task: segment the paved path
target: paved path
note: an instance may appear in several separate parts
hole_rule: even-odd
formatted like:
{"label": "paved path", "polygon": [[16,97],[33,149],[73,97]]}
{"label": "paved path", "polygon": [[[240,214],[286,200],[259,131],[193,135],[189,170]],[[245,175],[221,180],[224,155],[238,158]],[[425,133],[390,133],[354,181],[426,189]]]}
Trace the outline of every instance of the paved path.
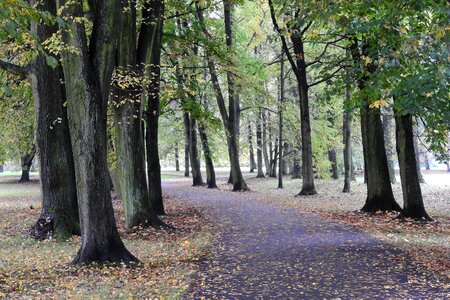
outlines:
{"label": "paved path", "polygon": [[436,299],[449,299],[450,292],[448,280],[420,270],[401,251],[383,243],[353,228],[322,220],[311,214],[264,203],[257,200],[258,193],[238,193],[190,187],[188,181],[164,181],[163,191],[180,199],[184,199],[202,210],[223,228],[223,233],[206,260],[200,263],[200,273],[196,279],[196,283],[185,298],[190,299]]}

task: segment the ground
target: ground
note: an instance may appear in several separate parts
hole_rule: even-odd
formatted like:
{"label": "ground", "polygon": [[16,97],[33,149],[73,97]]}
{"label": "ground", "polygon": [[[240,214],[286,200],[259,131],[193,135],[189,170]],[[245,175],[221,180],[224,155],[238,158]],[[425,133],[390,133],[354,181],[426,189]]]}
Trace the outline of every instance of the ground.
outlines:
{"label": "ground", "polygon": [[31,183],[21,184],[16,182],[18,177],[15,173],[13,176],[0,176],[0,298],[76,298],[129,299],[130,297],[143,298],[178,299],[187,289],[192,282],[192,275],[197,269],[197,261],[202,257],[206,247],[210,243],[211,237],[209,226],[194,207],[174,199],[166,199],[168,216],[162,218],[169,224],[177,228],[174,232],[156,232],[152,229],[143,230],[138,228],[130,231],[125,230],[121,204],[115,196],[113,201],[120,233],[128,249],[141,260],[142,264],[134,268],[97,266],[79,268],[69,265],[79,246],[79,237],[73,237],[70,241],[60,242],[53,240],[42,242],[36,242],[29,237],[28,232],[38,217],[40,207],[39,184],[35,176]]}
{"label": "ground", "polygon": [[[246,174],[251,191],[244,193],[232,193],[225,182],[226,172],[220,173],[219,190],[190,187],[190,180],[174,172],[164,172],[163,188],[169,213],[165,220],[179,229],[174,232],[159,232],[137,229],[127,232],[123,227],[123,216],[120,203],[115,197],[114,204],[120,231],[126,245],[144,264],[134,269],[119,267],[92,267],[76,268],[69,265],[79,245],[78,237],[62,244],[55,241],[36,242],[26,237],[29,228],[37,218],[39,207],[39,187],[37,182],[24,185],[15,183],[16,177],[0,177],[0,294],[9,298],[38,297],[127,298],[131,295],[140,298],[217,298],[257,298],[267,296],[282,298],[324,299],[383,298],[444,299],[449,290],[449,242],[450,174],[424,174],[428,183],[423,186],[426,207],[435,221],[425,225],[409,221],[401,223],[387,214],[365,215],[354,212],[363,206],[365,189],[363,183],[353,183],[353,194],[341,194],[342,181],[317,180],[318,195],[310,197],[293,197],[300,189],[301,181],[285,179],[285,190],[276,189],[276,179],[255,179],[253,174]],[[394,186],[397,201],[401,204],[400,185]]]}

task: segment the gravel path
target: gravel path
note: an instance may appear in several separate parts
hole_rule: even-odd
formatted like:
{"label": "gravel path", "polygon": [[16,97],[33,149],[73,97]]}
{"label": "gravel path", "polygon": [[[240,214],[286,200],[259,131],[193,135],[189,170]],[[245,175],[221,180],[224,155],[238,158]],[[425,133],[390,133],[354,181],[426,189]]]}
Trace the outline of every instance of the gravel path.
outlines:
{"label": "gravel path", "polygon": [[163,192],[187,201],[205,212],[221,229],[220,237],[205,260],[199,264],[200,271],[194,285],[185,298],[190,299],[448,299],[450,294],[449,280],[419,269],[405,254],[392,246],[383,243],[355,229],[332,222],[324,221],[311,214],[258,201],[256,192],[239,193],[190,187],[190,182],[183,180],[168,180],[163,182]]}

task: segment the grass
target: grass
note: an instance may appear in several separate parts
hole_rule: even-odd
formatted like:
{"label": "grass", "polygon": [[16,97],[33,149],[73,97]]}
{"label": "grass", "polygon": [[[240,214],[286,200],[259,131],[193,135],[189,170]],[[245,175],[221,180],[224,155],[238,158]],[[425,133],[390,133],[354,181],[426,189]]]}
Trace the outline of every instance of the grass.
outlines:
{"label": "grass", "polygon": [[94,265],[81,267],[75,267],[70,264],[78,249],[81,239],[75,236],[64,242],[49,240],[42,242],[35,241],[28,236],[29,230],[39,215],[39,181],[20,185],[12,176],[3,176],[0,180],[0,261],[0,298],[40,298],[121,299],[140,298],[163,299],[179,299],[189,286],[197,266],[197,262],[204,254],[211,240],[211,234],[208,230],[209,226],[198,212],[177,199],[166,199],[168,215],[162,219],[178,229],[170,232],[136,228],[129,230],[125,230],[121,202],[115,198],[113,202],[119,231],[127,248],[143,262],[136,267]]}

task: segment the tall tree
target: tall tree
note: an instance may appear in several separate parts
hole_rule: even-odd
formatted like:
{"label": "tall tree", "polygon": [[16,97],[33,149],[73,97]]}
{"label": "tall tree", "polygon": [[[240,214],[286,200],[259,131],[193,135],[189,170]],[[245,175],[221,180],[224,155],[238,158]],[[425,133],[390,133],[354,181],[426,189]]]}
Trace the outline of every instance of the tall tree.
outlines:
{"label": "tall tree", "polygon": [[302,152],[302,188],[299,195],[313,195],[317,193],[315,189],[312,156],[312,149],[311,130],[309,106],[308,89],[312,86],[319,83],[308,84],[305,58],[304,43],[304,33],[311,27],[311,22],[306,24],[302,29],[299,23],[304,21],[299,17],[300,13],[300,8],[294,13],[296,19],[291,24],[289,28],[289,33],[294,51],[294,58],[286,40],[285,33],[278,24],[274,7],[272,0],[268,0],[273,24],[281,40],[284,50],[293,70],[297,80],[299,93],[301,122]]}
{"label": "tall tree", "polygon": [[[239,116],[238,109],[239,111],[238,99],[236,96],[236,86],[234,83],[234,75],[229,71],[227,72],[228,88],[228,112],[225,104],[225,100],[218,79],[216,67],[210,52],[206,48],[206,56],[211,79],[215,93],[218,106],[226,132],[228,149],[231,167],[231,177],[233,181],[233,191],[240,191],[247,190],[247,186],[244,180],[240,167],[239,158],[238,135]],[[227,47],[231,54],[233,44],[232,27],[232,9],[233,5],[228,1],[224,1],[224,14],[226,41]],[[207,38],[212,38],[206,27],[202,11],[198,3],[196,3],[197,11],[197,16],[202,30]]]}
{"label": "tall tree", "polygon": [[114,63],[114,56],[118,27],[118,23],[113,21],[118,19],[120,10],[120,3],[115,0],[99,0],[90,8],[94,22],[89,42],[84,22],[75,21],[84,18],[83,6],[81,1],[66,2],[62,1],[58,4],[65,22],[60,24],[63,34],[62,39],[64,43],[76,51],[63,51],[62,56],[64,63],[64,73],[67,95],[67,107],[71,139],[73,147],[82,239],[82,243],[73,263],[110,262],[132,262],[137,260],[125,247],[118,233],[113,212],[108,177],[106,120],[108,95]]}
{"label": "tall tree", "polygon": [[399,217],[410,217],[419,219],[432,220],[425,211],[416,162],[416,155],[415,151],[413,125],[412,117],[410,114],[402,115],[397,111],[395,116],[396,126],[396,146],[399,159],[401,181],[403,194],[404,206]]}
{"label": "tall tree", "polygon": [[143,94],[143,86],[149,80],[144,80],[144,66],[150,50],[153,45],[149,35],[146,31],[149,23],[155,21],[153,13],[149,15],[148,10],[152,9],[150,2],[145,2],[141,20],[139,42],[137,36],[137,19],[136,2],[123,2],[119,20],[119,27],[115,77],[113,83],[114,119],[117,157],[118,165],[116,169],[116,180],[119,194],[124,204],[125,220],[128,229],[138,225],[159,227],[163,224],[158,218],[150,202],[149,193],[146,177],[145,162],[144,131],[142,119],[143,104],[142,100]]}
{"label": "tall tree", "polygon": [[343,152],[344,156],[344,186],[342,192],[347,193],[351,192],[351,177],[353,172],[352,157],[351,129],[352,127],[352,113],[347,106],[351,105],[350,104],[351,98],[351,80],[348,68],[347,67],[345,78],[345,100],[344,105],[343,128],[343,140],[344,148]]}
{"label": "tall tree", "polygon": [[[31,232],[32,236],[40,241],[51,236],[64,241],[73,234],[80,234],[73,157],[66,112],[63,105],[65,101],[65,92],[61,70],[56,59],[42,49],[28,66],[21,67],[10,64],[0,63],[0,66],[23,78],[28,75],[31,84],[34,101],[36,128],[36,148],[33,152],[33,158],[35,151],[39,158],[42,201],[42,208],[38,219]],[[56,17],[56,5],[54,1],[44,1],[39,3],[31,2],[32,5],[36,4],[37,11],[47,13],[47,18],[37,18],[31,23],[30,30],[37,38],[40,46],[58,30],[58,26],[50,19]]]}
{"label": "tall tree", "polygon": [[161,169],[159,156],[158,139],[158,124],[160,113],[160,98],[161,60],[162,39],[164,19],[164,0],[149,0],[151,5],[148,12],[150,16],[146,34],[146,38],[151,40],[149,55],[150,55],[147,75],[150,81],[147,91],[147,106],[145,111],[146,129],[146,134],[145,139],[147,158],[147,172],[149,193],[150,201],[155,211],[158,215],[165,215],[164,203],[163,203],[161,183]]}
{"label": "tall tree", "polygon": [[257,178],[265,178],[264,172],[263,169],[263,149],[262,133],[263,135],[262,128],[262,113],[260,107],[257,112],[256,125],[256,131],[257,151]]}
{"label": "tall tree", "polygon": [[[365,169],[367,169],[367,198],[362,210],[368,212],[375,212],[379,210],[386,211],[392,210],[397,211],[402,210],[394,198],[390,181],[382,126],[380,111],[379,107],[374,106],[370,103],[367,95],[369,87],[369,74],[374,74],[377,68],[373,62],[376,58],[377,48],[374,40],[364,40],[360,49],[355,39],[353,39],[351,51],[355,66],[361,72],[358,75],[358,88],[364,92],[363,106],[361,110],[361,119],[362,133],[365,138],[363,142],[365,162]],[[371,59],[371,63],[363,63],[361,56],[367,57]]]}
{"label": "tall tree", "polygon": [[249,155],[250,169],[250,173],[253,173],[255,168],[257,168],[254,155],[253,142],[253,135],[252,128],[250,120],[250,118],[248,118],[248,124],[247,129],[248,127],[248,137]]}

